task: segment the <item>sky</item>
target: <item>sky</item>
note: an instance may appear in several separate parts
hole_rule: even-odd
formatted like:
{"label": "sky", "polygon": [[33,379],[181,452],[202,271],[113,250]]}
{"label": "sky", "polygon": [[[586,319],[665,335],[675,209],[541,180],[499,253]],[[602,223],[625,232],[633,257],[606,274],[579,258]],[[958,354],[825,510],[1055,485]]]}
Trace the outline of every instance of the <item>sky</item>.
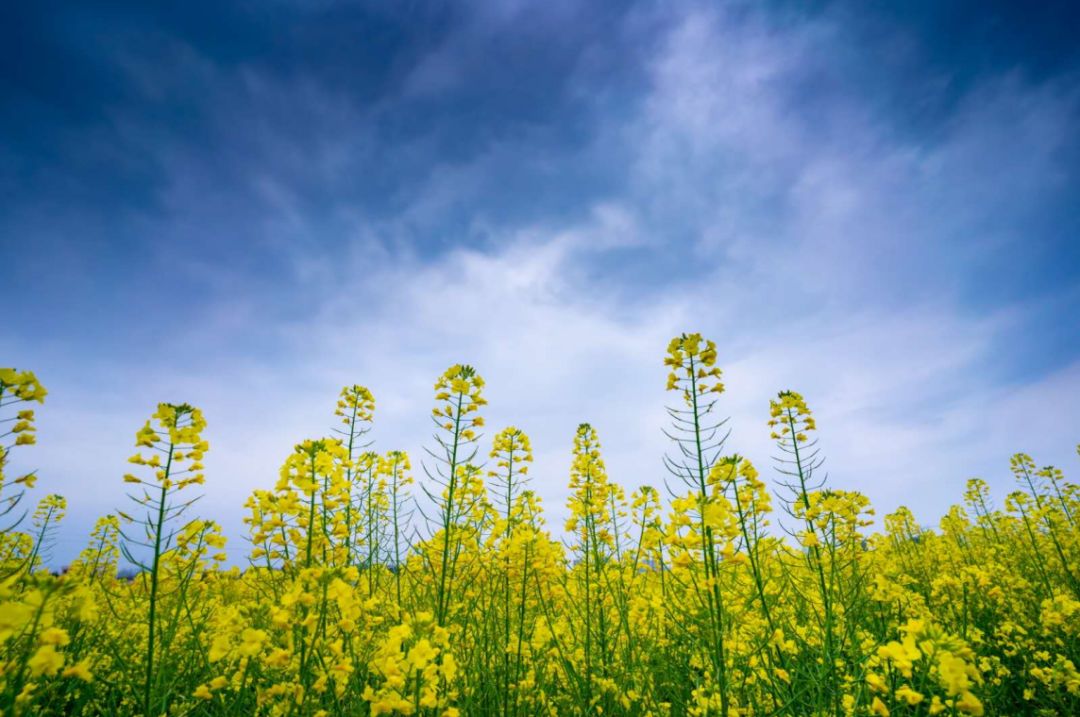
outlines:
{"label": "sky", "polygon": [[695,330],[716,341],[727,387],[720,406],[732,429],[728,445],[772,477],[768,401],[783,389],[800,390],[816,413],[831,486],[865,492],[881,516],[907,504],[923,524],[934,525],[973,475],[989,481],[1000,504],[1012,486],[1007,457],[1022,450],[1077,477],[1080,406],[1080,55],[1074,3],[914,2],[350,2],[24,3],[9,9],[0,36],[0,296],[6,311],[0,335],[0,364],[34,370],[51,393],[38,411],[39,445],[14,453],[13,468],[40,471],[33,498],[60,492],[70,507],[50,560],[63,565],[83,546],[95,517],[127,506],[122,479],[137,431],[160,400],[201,406],[208,420],[207,489],[197,511],[225,526],[234,562],[246,555],[241,505],[253,489],[270,487],[295,442],[328,433],[339,388],[360,382],[376,395],[375,449],[407,449],[417,465],[430,436],[433,380],[450,364],[471,363],[485,377],[489,431],[516,424],[532,436],[536,459],[532,480],[554,528],[562,524],[573,433],[581,421],[596,426],[611,477],[629,487],[664,483],[665,349],[672,336]]}

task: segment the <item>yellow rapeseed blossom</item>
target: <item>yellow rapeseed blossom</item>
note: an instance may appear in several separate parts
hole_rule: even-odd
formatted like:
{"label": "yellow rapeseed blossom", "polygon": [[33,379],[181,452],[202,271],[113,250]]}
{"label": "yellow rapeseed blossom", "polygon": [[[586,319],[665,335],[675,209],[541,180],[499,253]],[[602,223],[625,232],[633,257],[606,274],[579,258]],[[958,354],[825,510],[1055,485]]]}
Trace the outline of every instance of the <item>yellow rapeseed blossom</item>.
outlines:
{"label": "yellow rapeseed blossom", "polygon": [[[435,381],[432,437],[415,469],[405,451],[373,444],[374,395],[358,383],[341,389],[325,436],[300,441],[283,454],[282,468],[249,496],[242,515],[250,546],[233,552],[221,526],[200,516],[207,461],[206,419],[193,405],[162,403],[136,428],[128,472],[110,488],[132,502],[97,521],[83,548],[58,571],[68,536],[58,537],[68,500],[54,493],[19,505],[38,477],[33,471],[0,477],[0,508],[18,506],[0,526],[0,713],[16,715],[175,714],[327,717],[351,710],[372,715],[594,715],[629,717],[792,715],[901,715],[1074,714],[1080,702],[1080,489],[1069,481],[1070,467],[1046,466],[1019,452],[1010,461],[1015,491],[1001,496],[984,480],[957,481],[958,505],[941,507],[938,522],[893,505],[878,525],[867,496],[841,488],[842,472],[826,476],[815,418],[800,393],[784,390],[768,403],[775,470],[760,470],[728,446],[745,428],[729,434],[717,344],[698,334],[681,334],[669,343],[663,369],[672,393],[664,476],[627,488],[605,461],[596,426],[582,422],[574,432],[566,474],[560,480],[520,427],[508,426],[484,436],[485,384],[474,367],[456,363]],[[0,472],[36,434],[33,408],[46,394],[31,372],[0,369]],[[537,493],[551,494],[562,481],[565,506],[545,506]]]}

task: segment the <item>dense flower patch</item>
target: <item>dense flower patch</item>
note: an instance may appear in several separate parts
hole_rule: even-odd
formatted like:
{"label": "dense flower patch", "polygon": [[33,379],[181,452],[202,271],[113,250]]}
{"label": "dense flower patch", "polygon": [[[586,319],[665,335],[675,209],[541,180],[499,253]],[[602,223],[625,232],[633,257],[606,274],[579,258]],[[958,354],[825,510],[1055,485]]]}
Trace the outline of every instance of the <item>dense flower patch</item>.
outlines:
{"label": "dense flower patch", "polygon": [[[532,456],[528,435],[513,426],[483,437],[484,382],[471,366],[454,365],[435,383],[434,438],[416,481],[411,457],[400,451],[374,452],[367,438],[376,402],[364,386],[346,387],[337,402],[333,435],[297,444],[272,487],[255,491],[245,505],[251,551],[246,567],[226,567],[220,527],[195,515],[207,444],[203,413],[189,405],[162,404],[135,436],[126,506],[99,521],[84,552],[61,576],[49,573],[42,558],[67,507],[62,496],[49,495],[28,516],[22,502],[37,475],[10,473],[12,453],[34,443],[34,408],[47,394],[33,373],[0,368],[0,708],[6,714],[279,715],[935,715],[1080,714],[1080,490],[1053,467],[1040,468],[1023,453],[1011,459],[1018,487],[995,509],[986,484],[975,478],[934,530],[922,527],[905,507],[883,518],[884,532],[872,532],[873,513],[865,496],[826,483],[812,412],[798,393],[782,391],[769,405],[776,471],[765,477],[748,459],[728,451],[716,346],[695,333],[672,340],[667,355],[671,449],[664,483],[627,492],[606,473],[597,429],[583,423],[574,434],[566,523],[554,538],[529,482]],[[138,568],[132,579],[117,573],[127,563]]]}

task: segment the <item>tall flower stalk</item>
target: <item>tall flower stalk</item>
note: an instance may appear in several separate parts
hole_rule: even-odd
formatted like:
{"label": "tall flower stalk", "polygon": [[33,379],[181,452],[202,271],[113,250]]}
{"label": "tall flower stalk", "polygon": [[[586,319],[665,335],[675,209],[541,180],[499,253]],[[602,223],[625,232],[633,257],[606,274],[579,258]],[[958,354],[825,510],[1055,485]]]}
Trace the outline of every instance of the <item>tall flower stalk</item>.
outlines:
{"label": "tall flower stalk", "polygon": [[501,552],[506,562],[499,567],[502,575],[502,591],[503,643],[501,671],[503,678],[502,695],[502,715],[510,715],[513,704],[511,686],[516,684],[520,676],[520,658],[515,663],[512,659],[514,623],[517,623],[516,643],[520,646],[524,628],[520,615],[525,609],[524,596],[518,597],[528,582],[527,553],[522,566],[521,587],[512,583],[513,566],[509,562],[515,555],[513,548],[514,535],[521,521],[526,518],[520,499],[523,487],[527,484],[529,467],[533,460],[530,438],[517,427],[506,427],[495,436],[490,456],[496,467],[489,472],[494,505],[499,512],[501,523],[496,532],[501,534]]}
{"label": "tall flower stalk", "polygon": [[664,363],[669,368],[667,390],[680,396],[682,405],[666,408],[672,422],[666,433],[675,447],[675,452],[665,457],[665,465],[672,476],[691,490],[696,498],[697,528],[704,579],[700,588],[707,611],[707,633],[705,640],[715,682],[719,695],[721,716],[726,717],[730,710],[730,697],[726,643],[729,624],[720,575],[721,566],[717,546],[716,525],[713,518],[721,508],[710,487],[709,475],[721,454],[727,437],[726,420],[717,415],[718,396],[724,391],[721,369],[716,366],[717,345],[696,333],[681,335],[671,340]]}
{"label": "tall flower stalk", "polygon": [[458,522],[473,509],[469,494],[462,490],[463,477],[469,473],[463,470],[477,455],[478,430],[484,423],[479,411],[487,402],[482,396],[484,381],[472,366],[458,364],[448,368],[435,384],[436,404],[431,416],[436,427],[435,440],[438,447],[426,450],[433,460],[431,465],[424,464],[425,474],[440,490],[423,489],[435,508],[436,541],[438,545],[432,568],[437,576],[435,595],[435,617],[437,624],[445,626],[453,603],[454,577],[461,546]]}
{"label": "tall flower stalk", "polygon": [[[13,477],[7,476],[7,469],[13,449],[18,446],[32,445],[36,443],[35,410],[24,405],[32,403],[44,403],[47,391],[32,371],[19,371],[13,368],[0,368],[0,542],[0,547],[6,540],[6,534],[16,528],[24,516],[17,511],[26,489],[33,487],[36,481],[36,473],[32,471]],[[14,416],[8,413],[13,410]]]}
{"label": "tall flower stalk", "polygon": [[154,414],[136,434],[136,445],[140,450],[129,458],[129,462],[149,472],[149,476],[140,477],[131,473],[125,474],[124,481],[137,487],[139,493],[128,495],[139,511],[145,509],[146,513],[135,520],[142,533],[137,537],[129,529],[123,533],[122,552],[127,560],[141,569],[140,580],[148,597],[146,620],[147,644],[142,694],[142,707],[146,715],[156,714],[166,706],[166,697],[159,688],[159,651],[163,653],[169,645],[159,645],[159,596],[162,562],[174,547],[180,519],[199,497],[183,498],[185,489],[204,484],[203,458],[209,446],[202,436],[206,423],[200,410],[187,404],[160,403]]}

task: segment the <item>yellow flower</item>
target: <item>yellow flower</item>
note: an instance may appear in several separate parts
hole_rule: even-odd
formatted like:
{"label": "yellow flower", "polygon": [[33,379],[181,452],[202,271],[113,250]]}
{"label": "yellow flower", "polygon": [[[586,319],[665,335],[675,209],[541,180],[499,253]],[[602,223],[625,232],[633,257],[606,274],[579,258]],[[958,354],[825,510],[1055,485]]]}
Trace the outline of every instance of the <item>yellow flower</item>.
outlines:
{"label": "yellow flower", "polygon": [[63,665],[64,661],[63,655],[57,652],[55,648],[52,644],[45,644],[38,648],[38,649],[28,663],[31,673],[35,676],[45,675],[46,676],[55,676]]}
{"label": "yellow flower", "polygon": [[914,643],[914,638],[909,634],[902,642],[892,641],[879,648],[877,652],[879,657],[890,660],[896,668],[906,677],[911,678],[913,662],[921,657],[921,653]]}
{"label": "yellow flower", "polygon": [[965,692],[970,685],[967,662],[949,652],[942,652],[938,658],[938,663],[940,679],[942,685],[951,697]]}
{"label": "yellow flower", "polygon": [[49,645],[64,646],[69,644],[70,640],[67,632],[61,628],[51,627],[42,631],[39,637],[39,642],[44,645]]}
{"label": "yellow flower", "polygon": [[276,668],[285,667],[289,662],[291,658],[291,654],[287,649],[277,648],[270,653],[264,660],[264,664],[268,667]]}
{"label": "yellow flower", "polygon": [[232,647],[230,636],[226,634],[219,634],[214,637],[212,641],[208,656],[209,661],[213,663],[222,659],[231,651]]}
{"label": "yellow flower", "polygon": [[422,670],[438,653],[438,649],[433,647],[429,641],[425,638],[420,640],[409,650],[407,659],[413,669]]}
{"label": "yellow flower", "polygon": [[85,659],[75,664],[64,669],[62,673],[62,677],[73,677],[88,683],[92,681],[93,677],[89,667],[89,661]]}
{"label": "yellow flower", "polygon": [[909,705],[915,705],[923,701],[924,697],[922,694],[912,689],[909,686],[905,685],[897,689],[895,693],[896,699],[905,702]]}
{"label": "yellow flower", "polygon": [[984,710],[982,702],[970,692],[964,692],[956,702],[955,707],[965,714],[969,714],[975,717],[980,717],[984,714]]}
{"label": "yellow flower", "polygon": [[730,513],[729,507],[722,503],[713,501],[706,504],[702,511],[702,518],[703,522],[707,527],[714,528],[720,528],[725,524],[726,520]]}
{"label": "yellow flower", "polygon": [[457,674],[457,664],[452,654],[447,653],[443,655],[442,662],[440,666],[440,670],[444,679],[448,682],[452,682],[455,678]]}
{"label": "yellow flower", "polygon": [[241,644],[239,648],[240,654],[251,657],[261,651],[262,646],[268,639],[268,635],[265,631],[251,628],[245,628],[242,633],[241,638]]}

